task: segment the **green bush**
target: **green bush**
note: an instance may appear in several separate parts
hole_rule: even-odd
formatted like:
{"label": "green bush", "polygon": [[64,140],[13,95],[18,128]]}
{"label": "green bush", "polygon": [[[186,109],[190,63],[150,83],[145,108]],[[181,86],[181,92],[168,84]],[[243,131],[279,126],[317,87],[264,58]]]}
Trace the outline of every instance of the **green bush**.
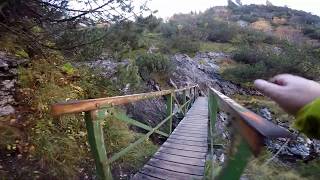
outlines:
{"label": "green bush", "polygon": [[320,40],[320,30],[319,28],[311,27],[307,27],[303,29],[303,33],[309,37],[313,39],[317,39]]}
{"label": "green bush", "polygon": [[184,53],[193,54],[199,51],[200,49],[200,43],[198,41],[194,40],[191,39],[185,36],[177,36],[171,40],[171,47],[179,52]]}
{"label": "green bush", "polygon": [[232,81],[238,84],[241,84],[246,85],[246,83],[251,82],[257,78],[260,77],[264,77],[266,72],[267,72],[267,68],[265,64],[262,62],[258,62],[260,63],[250,65],[248,64],[243,64],[233,68],[227,69],[222,73],[222,76],[227,79]]}
{"label": "green bush", "polygon": [[140,56],[136,59],[136,63],[139,69],[139,72],[142,78],[145,80],[152,78],[153,75],[167,75],[171,74],[172,70],[173,70],[173,66],[169,58],[166,56],[162,54],[158,53],[154,54],[144,54]]}
{"label": "green bush", "polygon": [[214,22],[214,21],[210,23],[209,22],[208,29],[209,30],[207,40],[215,42],[231,42],[232,39],[236,36],[239,31],[238,27],[234,25],[225,23],[223,22]]}
{"label": "green bush", "polygon": [[129,84],[131,89],[133,90],[139,87],[139,86],[141,79],[139,75],[139,71],[138,67],[132,64],[128,64],[130,65],[125,65],[119,66],[117,70],[116,77],[117,77],[115,85],[118,89],[122,89],[126,87],[127,84]]}
{"label": "green bush", "polygon": [[319,77],[319,72],[320,64],[318,60],[313,56],[311,49],[308,49],[308,47],[298,47],[293,45],[287,44],[283,44],[278,47],[268,46],[251,46],[245,45],[241,48],[237,50],[234,54],[233,58],[237,61],[243,63],[243,64],[224,71],[223,75],[225,78],[237,83],[247,83],[252,81],[257,78],[263,78],[267,79],[277,74],[282,73],[289,73],[298,75],[306,77],[311,79]]}

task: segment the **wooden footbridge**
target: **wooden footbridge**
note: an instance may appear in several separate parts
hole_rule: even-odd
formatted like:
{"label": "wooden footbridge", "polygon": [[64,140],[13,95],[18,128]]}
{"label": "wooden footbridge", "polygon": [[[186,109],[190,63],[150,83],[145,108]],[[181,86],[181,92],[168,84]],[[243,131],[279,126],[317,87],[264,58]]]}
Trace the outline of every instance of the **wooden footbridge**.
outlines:
{"label": "wooden footbridge", "polygon": [[[170,179],[174,180],[211,179],[224,179],[228,180],[239,179],[247,164],[252,155],[258,156],[264,146],[264,140],[267,138],[291,137],[291,135],[287,130],[276,125],[264,119],[252,112],[241,106],[215,89],[209,88],[209,93],[207,97],[199,97],[199,90],[198,86],[192,86],[186,88],[123,96],[94,99],[61,103],[52,105],[52,111],[55,116],[72,113],[85,112],[86,127],[88,132],[88,140],[96,163],[97,177],[100,179],[112,179],[110,164],[150,137],[154,133],[163,136],[167,138],[158,150],[131,179],[137,180],[144,179],[149,180]],[[112,116],[119,120],[138,127],[148,131],[145,135],[119,152],[111,156],[106,154],[106,147],[104,142],[103,129],[103,122],[106,116]],[[144,124],[116,111],[116,106],[153,98],[163,96],[166,101],[167,117],[154,127]],[[232,141],[228,151],[228,159],[222,169],[218,173],[214,169],[214,149],[223,147],[214,143],[215,124],[218,111],[225,111],[229,116],[231,120],[231,127],[233,128]],[[172,127],[172,122],[174,115],[181,113],[184,117],[173,131]],[[167,127],[168,132],[159,131],[162,126]],[[173,112],[173,108],[174,104],[178,105],[179,109]]]}

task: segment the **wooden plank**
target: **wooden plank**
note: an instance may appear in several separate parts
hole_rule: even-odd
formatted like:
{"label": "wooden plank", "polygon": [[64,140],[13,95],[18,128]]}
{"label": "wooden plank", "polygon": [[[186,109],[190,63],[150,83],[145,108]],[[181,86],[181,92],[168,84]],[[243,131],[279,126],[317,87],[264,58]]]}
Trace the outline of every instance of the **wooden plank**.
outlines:
{"label": "wooden plank", "polygon": [[207,132],[202,131],[204,132],[192,132],[185,130],[180,130],[178,131],[174,131],[174,133],[186,134],[195,135],[199,135],[208,136]]}
{"label": "wooden plank", "polygon": [[192,165],[197,166],[204,167],[205,163],[205,159],[201,159],[188,157],[181,156],[168,154],[162,152],[158,152],[152,157],[154,158],[168,161],[173,162],[179,163],[181,164]]}
{"label": "wooden plank", "polygon": [[200,127],[194,126],[195,127],[189,126],[178,126],[177,128],[178,130],[181,129],[193,130],[198,131],[202,131],[207,130],[207,126]]}
{"label": "wooden plank", "polygon": [[208,127],[207,123],[201,124],[195,124],[191,123],[187,124],[181,123],[183,124],[180,124],[176,127],[183,127],[198,128],[202,128],[200,129],[207,128]]}
{"label": "wooden plank", "polygon": [[183,150],[175,149],[168,147],[161,147],[158,152],[161,152],[169,154],[182,156],[196,158],[200,159],[204,159],[206,154],[207,153],[201,152],[187,151]]}
{"label": "wooden plank", "polygon": [[179,123],[181,124],[178,125],[184,125],[184,124],[188,125],[192,124],[190,125],[201,125],[208,124],[208,121],[203,121],[189,120],[185,120]]}
{"label": "wooden plank", "polygon": [[192,175],[181,173],[176,172],[159,168],[154,167],[149,165],[145,165],[143,169],[140,172],[144,174],[159,178],[167,180],[168,179],[182,180],[195,179],[202,179],[203,176]]}
{"label": "wooden plank", "polygon": [[180,131],[185,131],[195,133],[200,133],[204,131],[207,131],[207,129],[201,129],[199,128],[200,129],[193,128],[195,129],[183,127],[179,128],[181,127],[177,127],[177,130]]}
{"label": "wooden plank", "polygon": [[207,147],[207,144],[206,143],[191,141],[184,140],[174,139],[170,139],[170,137],[167,141],[172,143],[183,144],[191,146],[196,146]]}
{"label": "wooden plank", "polygon": [[139,172],[136,174],[135,174],[133,178],[130,179],[132,180],[158,180],[161,178],[158,178],[146,175]]}
{"label": "wooden plank", "polygon": [[173,162],[156,159],[151,159],[147,164],[151,166],[156,167],[163,169],[169,170],[186,174],[202,176],[204,175],[204,167],[195,166],[182,164],[176,163]]}
{"label": "wooden plank", "polygon": [[192,134],[190,134],[175,132],[177,133],[172,133],[171,136],[178,135],[176,136],[187,137],[202,138],[207,138],[207,135]]}
{"label": "wooden plank", "polygon": [[170,139],[177,139],[182,140],[193,141],[198,142],[207,143],[207,138],[201,138],[189,137],[183,136],[174,135],[170,136]]}
{"label": "wooden plank", "polygon": [[176,129],[179,130],[186,129],[187,130],[196,131],[200,131],[207,130],[207,127],[205,128],[189,127],[177,126]]}
{"label": "wooden plank", "polygon": [[202,152],[207,152],[208,148],[207,147],[197,146],[191,146],[183,144],[180,144],[172,143],[168,141],[166,142],[161,146],[166,147],[168,147],[178,149],[191,151]]}
{"label": "wooden plank", "polygon": [[[206,98],[199,97],[183,119],[175,129],[170,136],[143,168],[142,168],[138,174],[142,177],[140,179],[145,179],[149,177],[163,179],[176,180],[203,179],[205,163],[205,159],[208,149],[207,136],[208,138],[208,111]],[[141,174],[147,176],[145,178],[141,176]]]}
{"label": "wooden plank", "polygon": [[176,134],[171,134],[170,138],[171,137],[181,137],[190,138],[194,138],[192,139],[189,140],[193,140],[194,139],[194,141],[201,140],[199,141],[203,140],[207,140],[208,139],[207,136],[195,136],[184,134],[174,133]]}

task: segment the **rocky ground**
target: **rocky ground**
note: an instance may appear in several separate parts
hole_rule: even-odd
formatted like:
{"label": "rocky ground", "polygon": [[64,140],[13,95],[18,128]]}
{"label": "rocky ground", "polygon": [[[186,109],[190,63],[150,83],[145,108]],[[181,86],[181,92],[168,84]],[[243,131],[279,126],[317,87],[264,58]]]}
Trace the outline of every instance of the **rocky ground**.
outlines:
{"label": "rocky ground", "polygon": [[15,58],[3,52],[0,52],[0,81],[1,79],[0,86],[0,116],[10,115],[15,113],[15,108],[14,108],[17,104],[17,103],[15,99],[16,87],[15,87],[17,79],[17,70],[18,66],[26,63],[26,60],[20,59]]}

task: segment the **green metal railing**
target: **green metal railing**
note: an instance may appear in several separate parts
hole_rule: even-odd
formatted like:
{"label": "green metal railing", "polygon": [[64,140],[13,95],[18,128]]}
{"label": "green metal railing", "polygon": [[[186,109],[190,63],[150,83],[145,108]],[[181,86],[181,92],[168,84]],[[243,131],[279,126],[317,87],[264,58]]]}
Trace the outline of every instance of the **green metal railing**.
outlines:
{"label": "green metal railing", "polygon": [[214,130],[218,111],[223,111],[227,113],[231,120],[232,136],[230,145],[228,149],[228,159],[219,173],[215,174],[213,161],[210,167],[211,169],[210,179],[234,180],[239,179],[252,155],[258,156],[264,146],[264,140],[267,138],[291,137],[290,132],[283,128],[274,124],[243,107],[213,88],[209,88],[208,103],[210,122],[209,130],[210,134],[210,149],[211,157],[213,157],[214,145]]}
{"label": "green metal railing", "polygon": [[[184,116],[187,111],[198,95],[198,85],[176,90],[167,90],[155,92],[130,95],[86,100],[61,103],[52,105],[52,112],[54,116],[58,116],[66,114],[85,112],[85,121],[88,134],[88,139],[91,150],[95,160],[97,175],[99,179],[112,179],[112,174],[110,168],[110,164],[124,155],[147,139],[154,133],[156,133],[162,136],[169,137],[172,131],[172,124],[173,116],[180,111]],[[107,116],[111,116],[119,120],[127,123],[131,125],[134,125],[148,131],[148,133],[124,149],[108,158],[103,133],[103,124],[104,120]],[[166,105],[167,117],[154,127],[144,124],[129,117],[126,114],[115,111],[114,106],[118,105],[122,105],[139,101],[163,96],[166,96]],[[159,128],[167,123],[169,124],[168,132],[159,131]],[[182,103],[181,106],[176,96],[177,93],[182,93]],[[178,110],[173,114],[173,109],[174,101],[178,106]],[[191,95],[189,96],[189,100],[187,100],[187,94]]]}

